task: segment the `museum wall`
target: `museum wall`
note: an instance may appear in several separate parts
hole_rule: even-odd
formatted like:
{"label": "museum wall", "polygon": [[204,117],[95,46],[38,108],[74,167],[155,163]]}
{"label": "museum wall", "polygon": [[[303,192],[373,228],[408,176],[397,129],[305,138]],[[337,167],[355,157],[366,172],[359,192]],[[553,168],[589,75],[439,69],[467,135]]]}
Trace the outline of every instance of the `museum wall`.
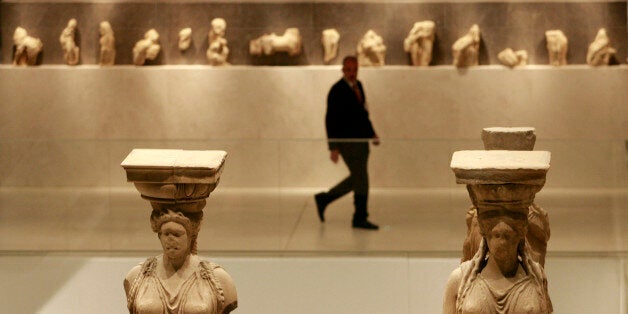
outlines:
{"label": "museum wall", "polygon": [[[553,152],[548,188],[609,188],[626,187],[625,140],[628,136],[627,69],[625,64],[596,68],[583,65],[587,47],[600,27],[606,27],[617,53],[615,64],[626,59],[626,3],[601,1],[579,2],[446,2],[413,1],[385,2],[260,1],[242,2],[194,1],[143,1],[80,2],[36,1],[5,1],[0,4],[1,61],[0,76],[0,185],[4,187],[128,186],[119,163],[135,147],[203,149],[224,149],[230,153],[221,187],[319,187],[345,175],[345,168],[329,162],[324,130],[325,98],[329,88],[341,75],[338,56],[330,66],[322,65],[321,29],[336,27],[341,33],[339,56],[354,53],[358,39],[371,27],[383,37],[388,49],[385,68],[361,68],[360,77],[365,85],[371,117],[384,143],[371,151],[372,186],[386,188],[445,188],[455,186],[449,163],[453,150],[482,148],[479,131],[486,126],[532,126],[537,128],[537,148]],[[266,57],[253,57],[248,54],[248,41],[266,32],[282,32],[287,27],[299,27],[304,39],[304,54],[294,57],[282,54]],[[437,23],[433,66],[425,68],[412,67],[401,43],[414,22],[431,18]],[[451,66],[450,45],[465,33],[473,22],[482,28],[480,67],[459,70]],[[210,19],[225,17],[232,66],[220,68],[204,65]],[[12,33],[20,25],[45,43],[39,66],[24,68],[12,66]],[[143,67],[131,66],[131,47],[152,26],[160,32],[162,49],[158,59]],[[569,39],[568,67],[547,67],[544,30],[561,28]],[[117,66],[98,68],[98,22],[108,19],[116,32]],[[58,36],[72,16],[79,21],[77,41],[81,49],[81,66],[65,66]],[[497,64],[496,53],[507,47],[529,50],[531,66],[509,69]],[[194,45],[189,52],[179,53],[175,38],[181,27],[193,27]]]}
{"label": "museum wall", "polygon": [[[259,67],[239,66],[216,68],[202,66],[116,67],[101,69],[96,66],[69,67],[53,66],[26,68],[0,66],[0,159],[0,178],[2,186],[128,186],[120,163],[133,147],[204,149],[225,149],[229,154],[221,187],[316,187],[325,186],[346,174],[346,168],[329,162],[324,129],[325,100],[328,89],[341,75],[340,66]],[[627,134],[628,66],[593,68],[584,65],[559,68],[540,66],[512,70],[498,66],[483,66],[462,71],[448,65],[421,69],[403,66],[361,69],[360,75],[365,87],[371,117],[383,144],[372,148],[371,165],[372,187],[439,188],[456,186],[449,166],[452,152],[463,149],[482,149],[480,134],[482,128],[489,126],[534,126],[538,137],[536,148],[552,151],[552,167],[548,175],[548,187],[583,188],[602,188],[625,187],[627,177],[625,141]]]}
{"label": "museum wall", "polygon": [[[179,64],[207,64],[205,55],[208,45],[207,36],[212,18],[221,17],[227,21],[226,37],[230,50],[229,62],[236,65],[323,65],[323,53],[320,39],[322,30],[335,27],[340,32],[339,55],[353,54],[359,40],[370,28],[382,37],[387,48],[386,63],[392,65],[409,65],[410,61],[403,48],[403,41],[415,22],[429,19],[436,23],[434,48],[432,65],[452,64],[451,45],[476,22],[482,31],[480,65],[498,64],[497,54],[505,48],[528,50],[530,64],[548,64],[548,59],[544,32],[551,29],[561,29],[569,39],[568,60],[569,64],[585,64],[586,50],[600,28],[606,28],[612,44],[617,50],[613,64],[626,62],[626,1],[558,2],[454,2],[364,2],[276,1],[262,2],[198,1],[188,2],[154,1],[128,2],[3,1],[0,6],[1,51],[3,64],[11,64],[13,49],[12,35],[18,25],[43,41],[44,47],[39,64],[64,64],[59,38],[61,32],[71,18],[78,20],[77,42],[81,49],[81,64],[97,64],[99,45],[98,23],[105,20],[110,22],[115,33],[117,55],[116,64],[132,64],[132,47],[148,30],[154,28],[159,32],[162,51],[157,59],[148,63],[152,65]],[[284,54],[262,57],[253,57],[248,54],[249,41],[271,31],[281,35],[287,27],[298,27],[303,38],[303,54],[293,57]],[[193,47],[182,54],[177,47],[177,33],[185,27],[192,27]],[[342,57],[338,57],[331,63],[339,64]]]}

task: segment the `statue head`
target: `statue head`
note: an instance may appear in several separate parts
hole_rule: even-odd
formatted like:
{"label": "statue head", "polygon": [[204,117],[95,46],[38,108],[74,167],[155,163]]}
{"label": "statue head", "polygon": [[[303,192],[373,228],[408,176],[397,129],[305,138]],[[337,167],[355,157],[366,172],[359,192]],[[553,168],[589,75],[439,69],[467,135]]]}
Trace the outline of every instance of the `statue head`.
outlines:
{"label": "statue head", "polygon": [[478,215],[478,221],[481,234],[486,241],[490,254],[501,260],[517,260],[517,256],[525,244],[525,236],[527,232],[528,223],[527,214],[519,211],[515,211],[504,209],[496,209],[492,210],[479,210]]}
{"label": "statue head", "polygon": [[214,18],[211,22],[211,31],[215,36],[219,36],[221,37],[225,35],[226,27],[226,22],[224,19],[220,18]]}
{"label": "statue head", "polygon": [[150,29],[145,33],[144,38],[150,40],[155,43],[159,40],[159,36],[158,32],[154,29]]}
{"label": "statue head", "polygon": [[23,28],[21,27],[17,27],[14,32],[13,38],[15,46],[21,44],[28,35],[27,31]]}
{"label": "statue head", "polygon": [[156,233],[162,244],[164,250],[164,254],[179,254],[186,253],[197,254],[197,237],[200,230],[200,226],[203,215],[202,211],[190,213],[184,213],[179,211],[155,209],[151,214],[150,221],[152,230]]}
{"label": "statue head", "polygon": [[69,20],[67,26],[68,28],[75,29],[77,25],[77,23],[76,19],[73,18]]}
{"label": "statue head", "polygon": [[104,21],[99,24],[99,29],[100,35],[112,34],[113,32],[113,31],[109,22],[108,21]]}

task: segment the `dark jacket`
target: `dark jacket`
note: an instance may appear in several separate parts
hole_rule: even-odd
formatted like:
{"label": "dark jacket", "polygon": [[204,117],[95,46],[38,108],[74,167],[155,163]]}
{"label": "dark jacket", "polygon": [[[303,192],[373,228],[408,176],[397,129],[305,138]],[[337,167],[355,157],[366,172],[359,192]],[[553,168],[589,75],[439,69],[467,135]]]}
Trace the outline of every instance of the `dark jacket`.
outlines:
{"label": "dark jacket", "polygon": [[[344,79],[341,79],[332,86],[327,98],[326,127],[330,150],[336,149],[338,142],[333,141],[333,139],[354,139],[373,138],[376,134],[369,118],[369,114],[363,103],[359,102],[353,90]],[[357,80],[357,84],[364,101],[365,97],[361,82]]]}

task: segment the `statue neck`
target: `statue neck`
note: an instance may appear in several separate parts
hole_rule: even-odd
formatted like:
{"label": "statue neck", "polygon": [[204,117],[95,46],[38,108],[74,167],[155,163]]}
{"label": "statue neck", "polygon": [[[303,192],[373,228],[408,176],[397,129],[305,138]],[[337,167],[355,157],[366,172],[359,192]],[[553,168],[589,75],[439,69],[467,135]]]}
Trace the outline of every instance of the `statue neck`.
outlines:
{"label": "statue neck", "polygon": [[187,265],[189,264],[191,254],[187,254],[183,256],[171,258],[164,254],[163,257],[163,261],[164,269],[165,269],[167,273],[175,272]]}

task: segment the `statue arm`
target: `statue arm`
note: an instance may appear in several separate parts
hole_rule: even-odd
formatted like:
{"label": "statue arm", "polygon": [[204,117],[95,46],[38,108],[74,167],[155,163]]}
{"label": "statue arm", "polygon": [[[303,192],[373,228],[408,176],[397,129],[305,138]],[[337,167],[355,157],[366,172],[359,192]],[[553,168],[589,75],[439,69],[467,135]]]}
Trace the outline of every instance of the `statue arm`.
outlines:
{"label": "statue arm", "polygon": [[237,293],[235,285],[230,275],[222,268],[219,267],[214,269],[214,274],[220,285],[223,291],[224,295],[224,306],[222,314],[227,314],[237,308]]}
{"label": "statue arm", "polygon": [[462,268],[458,267],[451,273],[448,280],[446,284],[443,303],[443,314],[455,314],[456,312],[457,294],[461,279],[461,269]]}
{"label": "statue arm", "polygon": [[129,292],[134,281],[136,279],[140,272],[142,267],[141,264],[137,265],[130,270],[125,277],[124,281],[124,285],[125,293],[128,299]]}

